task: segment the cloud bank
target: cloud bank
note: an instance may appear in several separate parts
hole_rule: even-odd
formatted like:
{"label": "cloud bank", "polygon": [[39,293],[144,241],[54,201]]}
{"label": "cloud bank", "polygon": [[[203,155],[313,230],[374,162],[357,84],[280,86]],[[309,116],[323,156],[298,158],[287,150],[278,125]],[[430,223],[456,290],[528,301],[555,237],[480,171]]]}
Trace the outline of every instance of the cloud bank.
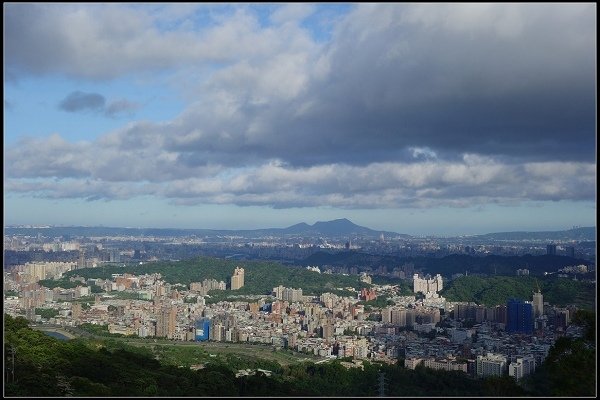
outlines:
{"label": "cloud bank", "polygon": [[[161,123],[138,120],[93,141],[67,142],[58,134],[43,139],[23,139],[6,153],[5,190],[53,198],[123,199],[147,194],[165,197],[178,204],[212,204],[267,205],[278,208],[328,205],[347,208],[466,206],[490,203],[512,204],[524,201],[594,200],[595,196],[595,136],[596,38],[595,4],[359,4],[333,24],[331,40],[319,42],[305,23],[317,12],[310,5],[281,6],[264,23],[250,7],[239,6],[229,11],[209,8],[210,23],[198,25],[189,10],[120,5],[70,5],[14,4],[5,6],[5,67],[13,79],[56,74],[76,79],[108,80],[140,73],[169,72],[184,89],[190,103],[178,117]],[[99,94],[74,92],[59,105],[66,111],[100,111],[110,115],[135,110],[135,104],[120,100],[109,103]]]}

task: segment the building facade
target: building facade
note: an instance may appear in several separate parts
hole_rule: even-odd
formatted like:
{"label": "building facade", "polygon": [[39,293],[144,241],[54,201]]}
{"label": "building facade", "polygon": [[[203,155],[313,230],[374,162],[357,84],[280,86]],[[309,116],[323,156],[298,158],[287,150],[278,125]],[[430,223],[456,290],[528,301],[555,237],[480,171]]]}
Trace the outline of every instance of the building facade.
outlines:
{"label": "building facade", "polygon": [[516,356],[511,362],[508,368],[509,375],[517,380],[519,380],[528,375],[534,372],[536,367],[535,357],[532,354],[524,356]]}
{"label": "building facade", "polygon": [[507,321],[506,330],[510,333],[517,333],[532,334],[534,325],[533,310],[532,304],[516,299],[509,299],[507,303]]}
{"label": "building facade", "polygon": [[244,269],[240,267],[236,267],[233,275],[231,278],[231,290],[237,290],[244,286]]}
{"label": "building facade", "polygon": [[413,274],[413,288],[414,293],[422,292],[424,294],[433,293],[437,293],[443,289],[443,283],[442,276],[438,273],[432,280],[428,276],[424,278],[420,278],[418,274]]}
{"label": "building facade", "polygon": [[539,288],[538,287],[538,292],[534,292],[533,297],[533,305],[534,317],[537,318],[543,315],[543,296],[539,290]]}
{"label": "building facade", "polygon": [[476,375],[480,377],[497,376],[501,376],[505,374],[507,367],[507,359],[502,355],[495,354],[491,353],[487,353],[487,355],[483,356],[481,355],[477,356],[476,365]]}

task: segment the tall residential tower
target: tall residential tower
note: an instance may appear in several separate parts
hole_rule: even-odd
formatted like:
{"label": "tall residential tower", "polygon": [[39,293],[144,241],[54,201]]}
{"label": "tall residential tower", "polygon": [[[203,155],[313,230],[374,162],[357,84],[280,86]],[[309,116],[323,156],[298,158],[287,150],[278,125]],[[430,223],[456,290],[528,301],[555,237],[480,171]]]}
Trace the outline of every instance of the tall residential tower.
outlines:
{"label": "tall residential tower", "polygon": [[533,293],[533,299],[532,303],[533,303],[534,318],[537,318],[543,315],[543,297],[538,284],[537,290],[538,291]]}
{"label": "tall residential tower", "polygon": [[231,290],[235,290],[239,289],[244,286],[244,269],[240,267],[236,267],[233,275],[231,278]]}

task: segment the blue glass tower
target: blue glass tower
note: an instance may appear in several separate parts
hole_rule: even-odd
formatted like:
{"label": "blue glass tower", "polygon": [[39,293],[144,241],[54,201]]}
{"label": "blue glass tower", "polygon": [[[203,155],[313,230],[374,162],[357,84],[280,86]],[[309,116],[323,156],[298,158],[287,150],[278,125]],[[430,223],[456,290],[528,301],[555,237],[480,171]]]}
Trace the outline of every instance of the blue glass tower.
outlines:
{"label": "blue glass tower", "polygon": [[199,319],[196,323],[196,341],[204,341],[209,340],[210,330],[210,319],[206,318],[201,318],[203,319]]}
{"label": "blue glass tower", "polygon": [[533,334],[533,309],[532,304],[516,299],[509,299],[507,303],[507,321],[506,330],[510,333],[518,333]]}

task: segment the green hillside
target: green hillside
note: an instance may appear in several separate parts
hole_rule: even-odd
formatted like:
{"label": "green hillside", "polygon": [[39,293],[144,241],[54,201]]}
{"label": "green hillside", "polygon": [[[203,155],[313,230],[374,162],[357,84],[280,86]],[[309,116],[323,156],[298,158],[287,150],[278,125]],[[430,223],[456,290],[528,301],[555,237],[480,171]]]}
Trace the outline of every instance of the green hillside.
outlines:
{"label": "green hillside", "polygon": [[394,268],[411,262],[417,270],[421,270],[425,273],[440,274],[447,276],[467,271],[471,273],[507,275],[514,276],[517,269],[528,268],[532,275],[543,276],[544,272],[556,271],[566,266],[583,264],[590,265],[588,261],[580,259],[557,255],[543,255],[535,256],[531,255],[513,256],[489,255],[484,257],[461,254],[453,254],[438,258],[425,256],[411,257],[402,257],[387,255],[368,254],[357,251],[350,251],[330,252],[320,251],[299,262],[301,265],[368,266],[374,268],[385,266],[389,268]]}
{"label": "green hillside", "polygon": [[239,261],[205,257],[201,257],[190,260],[173,262],[162,262],[128,265],[124,267],[118,266],[108,266],[70,271],[65,274],[66,278],[78,275],[87,279],[92,278],[110,279],[112,274],[125,272],[140,275],[145,274],[160,273],[165,281],[172,284],[179,283],[186,285],[206,279],[214,279],[227,282],[236,267],[240,266],[245,269],[245,285],[234,293],[239,295],[248,294],[269,294],[273,288],[279,285],[296,288],[302,288],[305,294],[320,294],[327,291],[333,291],[337,288],[344,287],[360,288],[360,284],[357,276],[347,276],[336,274],[321,274],[301,268],[290,268],[274,262],[254,261]]}
{"label": "green hillside", "polygon": [[537,290],[538,281],[545,301],[555,305],[563,306],[573,304],[582,309],[595,309],[596,287],[593,283],[553,277],[541,277],[537,278],[524,276],[513,277],[505,276],[482,277],[478,276],[463,276],[448,283],[441,294],[450,301],[470,301],[489,306],[506,303],[507,299],[512,297],[527,300],[531,300],[533,292]]}

